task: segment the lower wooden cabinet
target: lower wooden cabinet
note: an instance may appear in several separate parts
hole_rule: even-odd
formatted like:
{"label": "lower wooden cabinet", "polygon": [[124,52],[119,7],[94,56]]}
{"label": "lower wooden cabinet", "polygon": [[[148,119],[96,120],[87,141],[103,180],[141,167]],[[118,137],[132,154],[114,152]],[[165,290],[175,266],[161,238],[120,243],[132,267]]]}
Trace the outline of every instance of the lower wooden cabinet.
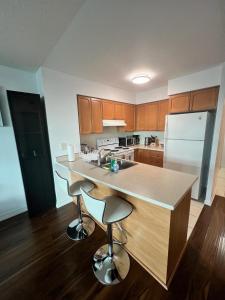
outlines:
{"label": "lower wooden cabinet", "polygon": [[134,160],[138,162],[147,164],[159,167],[163,167],[163,151],[150,150],[144,149],[135,149],[134,156]]}

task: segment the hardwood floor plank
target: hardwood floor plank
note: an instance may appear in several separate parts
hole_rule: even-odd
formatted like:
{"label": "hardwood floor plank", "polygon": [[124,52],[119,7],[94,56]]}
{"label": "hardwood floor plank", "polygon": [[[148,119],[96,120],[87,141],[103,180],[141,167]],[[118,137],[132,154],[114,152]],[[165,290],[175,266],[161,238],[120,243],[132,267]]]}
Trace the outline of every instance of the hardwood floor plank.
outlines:
{"label": "hardwood floor plank", "polygon": [[124,281],[117,286],[105,287],[98,283],[91,269],[92,256],[99,247],[107,242],[104,231],[97,226],[93,235],[87,240],[80,242],[75,242],[68,239],[66,235],[66,228],[70,221],[76,217],[75,207],[72,203],[57,210],[52,210],[41,216],[30,219],[26,213],[0,223],[0,300],[18,299],[47,300],[73,299],[80,300],[148,300],[189,300],[200,299],[215,300],[225,299],[225,198],[216,197],[212,207],[205,206],[192,233],[183,257],[168,292],[132,258],[130,271]]}

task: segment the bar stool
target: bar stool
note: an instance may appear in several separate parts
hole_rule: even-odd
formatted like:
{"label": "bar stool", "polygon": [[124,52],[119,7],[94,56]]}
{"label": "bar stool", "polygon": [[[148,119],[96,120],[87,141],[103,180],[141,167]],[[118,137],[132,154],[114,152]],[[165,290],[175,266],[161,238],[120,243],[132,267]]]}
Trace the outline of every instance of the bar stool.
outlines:
{"label": "bar stool", "polygon": [[80,204],[81,196],[81,192],[80,188],[82,187],[83,191],[90,192],[95,186],[92,182],[85,180],[81,180],[74,183],[70,185],[68,180],[66,176],[65,177],[60,173],[56,170],[55,169],[56,174],[62,179],[66,181],[67,185],[67,191],[69,196],[73,197],[77,197],[78,218],[72,221],[67,228],[67,234],[70,239],[78,241],[83,240],[90,236],[93,232],[95,228],[95,223],[90,217],[86,215],[82,215],[81,207]]}
{"label": "bar stool", "polygon": [[117,243],[113,243],[112,232],[112,225],[113,223],[121,221],[129,216],[132,212],[133,206],[125,200],[119,197],[115,196],[110,196],[106,197],[102,200],[94,198],[90,195],[81,187],[81,191],[86,208],[90,214],[95,219],[101,223],[107,225],[107,231],[108,243],[100,247],[96,252],[93,257],[92,267],[95,275],[99,282],[105,285],[114,285],[122,281],[127,275],[129,271],[130,265],[130,260],[127,252]]}

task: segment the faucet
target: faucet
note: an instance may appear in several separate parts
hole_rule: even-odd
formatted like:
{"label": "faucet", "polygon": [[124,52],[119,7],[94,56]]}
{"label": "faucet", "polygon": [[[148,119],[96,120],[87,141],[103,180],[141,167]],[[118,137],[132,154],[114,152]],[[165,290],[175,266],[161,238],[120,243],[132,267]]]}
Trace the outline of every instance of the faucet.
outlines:
{"label": "faucet", "polygon": [[111,154],[111,151],[108,152],[102,156],[102,151],[103,153],[104,149],[100,149],[102,150],[99,150],[98,155],[98,166],[101,166],[101,163],[103,159],[106,159],[106,163],[107,161],[108,156]]}

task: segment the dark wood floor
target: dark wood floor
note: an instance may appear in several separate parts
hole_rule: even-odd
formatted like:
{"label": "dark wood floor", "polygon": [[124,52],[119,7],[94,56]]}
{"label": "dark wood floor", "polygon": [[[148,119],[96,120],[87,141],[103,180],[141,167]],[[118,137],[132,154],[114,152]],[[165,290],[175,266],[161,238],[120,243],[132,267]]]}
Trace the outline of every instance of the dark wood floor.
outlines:
{"label": "dark wood floor", "polygon": [[26,213],[0,223],[0,300],[15,299],[21,300],[26,299],[32,300],[37,299],[74,299],[78,300],[93,299],[119,300],[124,299],[157,299],[184,300],[205,299],[216,300],[225,299],[225,198],[216,197],[213,206],[204,208],[189,241],[186,251],[170,287],[169,291],[165,290],[137,263],[131,258],[131,268],[128,276],[121,284],[111,287],[105,287],[97,282],[90,267],[91,257],[99,246],[105,243],[105,233],[97,227],[94,234],[87,240],[82,242],[73,242],[66,237],[65,230],[70,220],[75,216],[73,203],[56,210],[52,210],[43,216],[29,219]]}

